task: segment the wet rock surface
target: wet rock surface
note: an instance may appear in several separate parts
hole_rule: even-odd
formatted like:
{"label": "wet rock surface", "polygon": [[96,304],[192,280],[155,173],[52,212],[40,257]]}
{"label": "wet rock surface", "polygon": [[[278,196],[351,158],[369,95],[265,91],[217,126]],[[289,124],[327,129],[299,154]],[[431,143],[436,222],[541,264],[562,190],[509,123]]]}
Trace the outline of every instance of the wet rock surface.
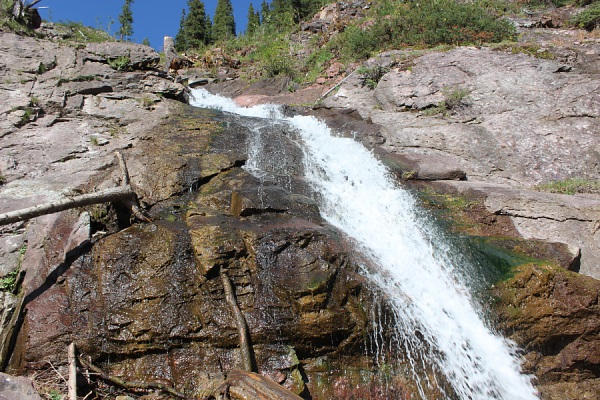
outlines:
{"label": "wet rock surface", "polygon": [[[221,274],[225,272],[235,287],[236,300],[249,328],[256,371],[298,395],[318,394],[325,389],[306,386],[318,376],[304,369],[318,358],[335,366],[341,354],[365,354],[363,339],[369,330],[363,310],[371,301],[342,237],[323,222],[305,184],[292,178],[280,181],[292,164],[278,163],[270,175],[259,179],[243,169],[249,144],[248,130],[238,125],[235,119],[217,112],[182,106],[181,113],[147,133],[145,139],[124,153],[130,166],[131,178],[144,204],[151,208],[152,223],[136,224],[104,236],[91,236],[90,216],[82,218],[74,211],[38,218],[30,229],[29,247],[24,262],[30,266],[24,286],[25,315],[9,368],[22,373],[44,367],[45,362],[64,363],[64,348],[73,340],[83,355],[112,375],[131,381],[158,382],[199,398],[214,392],[227,381],[234,388],[229,372],[241,366],[238,332],[234,315],[225,298]],[[276,126],[276,136],[268,135],[272,151],[294,152],[290,139]],[[373,371],[372,383],[378,379],[371,363],[361,358],[354,363],[359,370]],[[97,177],[100,187],[111,175],[110,170]],[[277,135],[281,144],[272,141]]]}
{"label": "wet rock surface", "polygon": [[529,265],[518,268],[513,277],[500,285],[494,290],[502,302],[499,308],[500,326],[512,339],[525,349],[525,369],[537,377],[539,390],[543,399],[590,399],[596,397],[600,386],[598,374],[600,359],[597,346],[600,329],[600,312],[598,308],[599,282],[555,267]]}

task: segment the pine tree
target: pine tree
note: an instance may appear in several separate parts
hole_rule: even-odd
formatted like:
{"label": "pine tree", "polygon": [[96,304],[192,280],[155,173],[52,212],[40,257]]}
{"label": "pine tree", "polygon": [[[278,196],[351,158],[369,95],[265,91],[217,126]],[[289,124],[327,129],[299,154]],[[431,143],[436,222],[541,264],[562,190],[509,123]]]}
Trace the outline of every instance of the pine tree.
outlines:
{"label": "pine tree", "polygon": [[204,3],[200,0],[188,0],[188,12],[183,25],[183,33],[185,40],[185,50],[202,47],[210,42],[210,26],[206,23],[210,24],[210,20],[205,11]]}
{"label": "pine tree", "polygon": [[142,44],[143,45],[148,46],[150,47],[151,45],[149,40],[147,37],[143,39]]}
{"label": "pine tree", "polygon": [[187,48],[185,30],[186,13],[185,9],[182,9],[182,15],[180,21],[180,26],[175,38],[175,50],[178,52],[184,52]]}
{"label": "pine tree", "polygon": [[268,4],[266,0],[263,0],[261,4],[261,12],[260,10],[261,18],[261,24],[265,24],[270,22],[271,12],[271,8],[269,2]]}
{"label": "pine tree", "polygon": [[120,38],[120,40],[125,40],[133,34],[133,17],[131,7],[133,0],[126,0],[122,8],[122,12],[119,16],[119,21],[120,25],[121,25],[117,34]]}
{"label": "pine tree", "polygon": [[289,27],[294,24],[295,19],[295,13],[294,9],[292,5],[292,0],[272,0],[272,4],[271,20],[275,23],[277,27]]}
{"label": "pine tree", "polygon": [[292,0],[292,5],[295,12],[296,22],[297,22],[311,18],[320,8],[324,4],[324,0]]}
{"label": "pine tree", "polygon": [[206,44],[212,43],[214,42],[214,38],[212,33],[213,31],[213,25],[211,22],[210,15],[206,14],[205,20],[206,32],[207,32],[206,39]]}
{"label": "pine tree", "polygon": [[252,3],[250,3],[248,11],[248,21],[246,33],[248,35],[252,35],[257,29],[260,25],[260,16],[259,12],[254,10]]}
{"label": "pine tree", "polygon": [[230,0],[218,0],[213,23],[213,30],[212,28],[213,35],[212,39],[216,41],[229,38],[235,36],[235,24],[232,5]]}

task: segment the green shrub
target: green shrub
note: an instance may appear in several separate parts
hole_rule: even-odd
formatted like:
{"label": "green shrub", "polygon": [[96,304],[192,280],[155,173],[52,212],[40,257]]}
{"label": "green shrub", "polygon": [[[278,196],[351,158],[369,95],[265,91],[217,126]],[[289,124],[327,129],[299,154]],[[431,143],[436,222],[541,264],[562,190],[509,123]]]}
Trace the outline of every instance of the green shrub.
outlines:
{"label": "green shrub", "polygon": [[329,62],[333,57],[333,55],[329,49],[325,48],[321,48],[313,52],[307,59],[304,66],[304,71],[307,73],[305,78],[306,82],[314,82],[322,73],[324,69],[329,63]]}
{"label": "green shrub", "polygon": [[591,31],[600,26],[600,1],[596,1],[587,8],[574,16],[571,20],[571,22],[573,25],[586,30]]}
{"label": "green shrub", "polygon": [[129,56],[120,56],[118,57],[113,59],[109,59],[107,63],[111,66],[110,67],[118,71],[127,71],[131,69],[131,61]]}
{"label": "green shrub", "polygon": [[378,83],[383,76],[390,71],[389,68],[379,65],[371,67],[367,67],[363,66],[357,69],[357,73],[359,74],[359,79],[361,83],[361,87],[367,86],[371,90],[375,89]]}
{"label": "green shrub", "polygon": [[[485,42],[497,42],[507,39],[513,39],[517,36],[514,26],[508,21],[498,17],[493,7],[484,7],[476,3],[460,3],[453,0],[424,0],[417,2],[400,2],[387,4],[385,9],[390,15],[380,15],[374,20],[364,22],[363,26],[371,25],[364,29],[358,26],[352,26],[348,28],[339,36],[337,46],[343,56],[361,59],[368,58],[374,51],[378,51],[388,48],[398,48],[407,46],[432,47],[441,44],[459,45],[468,44],[479,44]],[[394,11],[390,13],[390,6]]]}
{"label": "green shrub", "polygon": [[534,188],[539,191],[572,195],[578,193],[591,193],[600,194],[600,181],[581,178],[568,178],[563,180],[558,180],[543,184],[538,185]]}
{"label": "green shrub", "polygon": [[294,57],[291,55],[289,39],[283,38],[279,38],[263,44],[253,53],[253,61],[258,61],[261,68],[267,77],[287,76],[294,79],[298,74],[298,69],[294,62]]}
{"label": "green shrub", "polygon": [[444,102],[445,108],[450,110],[460,107],[458,106],[466,105],[466,101],[470,91],[467,89],[455,87],[445,87],[441,90],[444,96]]}
{"label": "green shrub", "polygon": [[19,271],[20,270],[16,269],[0,279],[0,291],[7,292],[11,292],[15,289],[14,288]]}

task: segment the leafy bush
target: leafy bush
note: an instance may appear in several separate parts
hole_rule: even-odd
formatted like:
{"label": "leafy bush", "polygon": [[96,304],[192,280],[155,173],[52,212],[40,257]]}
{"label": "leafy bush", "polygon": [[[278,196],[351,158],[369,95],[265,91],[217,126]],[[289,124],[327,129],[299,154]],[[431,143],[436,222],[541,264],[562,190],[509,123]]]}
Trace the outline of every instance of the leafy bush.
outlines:
{"label": "leafy bush", "polygon": [[289,39],[280,38],[262,44],[252,55],[253,60],[258,62],[267,77],[286,76],[293,78],[298,75],[298,70],[294,62],[294,57],[292,57],[290,49],[290,43]]}
{"label": "leafy bush", "polygon": [[359,79],[361,83],[361,87],[367,86],[371,90],[375,89],[378,83],[385,74],[390,71],[389,68],[384,67],[380,65],[378,65],[371,67],[365,67],[363,66],[357,69],[357,73],[359,74]]}
{"label": "leafy bush", "polygon": [[307,59],[304,66],[304,70],[306,74],[305,80],[308,82],[312,82],[318,78],[325,68],[329,65],[329,61],[334,57],[331,51],[325,48],[321,48],[313,52]]}
{"label": "leafy bush", "polygon": [[[364,29],[358,26],[351,26],[340,35],[337,46],[341,49],[341,54],[347,57],[362,59],[369,57],[372,52],[388,48],[397,48],[407,46],[430,47],[442,44],[460,45],[465,44],[476,44],[484,42],[496,42],[517,37],[514,26],[508,21],[500,18],[493,13],[493,9],[474,3],[460,3],[453,0],[423,0],[418,2],[408,2],[388,3],[385,9],[390,15],[380,15],[374,20],[363,24]],[[390,6],[395,10],[390,12]]]}
{"label": "leafy bush", "polygon": [[118,57],[113,59],[109,59],[107,63],[111,66],[110,67],[118,71],[127,71],[131,69],[131,60],[129,56],[120,56]]}
{"label": "leafy bush", "polygon": [[586,30],[591,31],[596,28],[600,27],[600,1],[596,1],[587,8],[574,16],[571,21],[573,25]]}

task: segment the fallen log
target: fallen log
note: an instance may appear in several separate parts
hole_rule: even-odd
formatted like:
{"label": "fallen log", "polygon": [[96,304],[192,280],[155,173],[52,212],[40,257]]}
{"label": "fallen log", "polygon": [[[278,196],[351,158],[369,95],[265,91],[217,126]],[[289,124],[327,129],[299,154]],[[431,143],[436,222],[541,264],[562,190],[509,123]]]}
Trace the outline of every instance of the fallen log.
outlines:
{"label": "fallen log", "polygon": [[242,366],[245,371],[252,372],[255,370],[254,365],[252,347],[246,321],[237,303],[231,281],[224,270],[220,273],[224,289],[226,300],[233,312],[238,332],[242,362]]}
{"label": "fallen log", "polygon": [[282,386],[263,376],[250,372],[237,370],[233,370],[227,375],[226,390],[229,394],[230,398],[245,400],[261,399],[278,400],[301,400],[302,398]]}
{"label": "fallen log", "polygon": [[149,222],[150,220],[139,207],[137,203],[137,196],[135,192],[129,184],[129,176],[126,164],[122,155],[118,151],[116,153],[122,173],[122,181],[123,185],[115,188],[107,189],[92,193],[77,196],[57,201],[38,205],[31,207],[2,214],[0,214],[0,225],[6,225],[11,223],[24,221],[29,219],[70,209],[80,207],[107,202],[123,201],[131,208],[132,212],[138,220]]}
{"label": "fallen log", "polygon": [[54,202],[46,203],[23,209],[10,212],[4,214],[0,214],[0,225],[4,225],[27,220],[44,215],[63,211],[69,209],[101,203],[119,201],[131,198],[136,194],[129,185],[108,189],[93,193],[73,197]]}

